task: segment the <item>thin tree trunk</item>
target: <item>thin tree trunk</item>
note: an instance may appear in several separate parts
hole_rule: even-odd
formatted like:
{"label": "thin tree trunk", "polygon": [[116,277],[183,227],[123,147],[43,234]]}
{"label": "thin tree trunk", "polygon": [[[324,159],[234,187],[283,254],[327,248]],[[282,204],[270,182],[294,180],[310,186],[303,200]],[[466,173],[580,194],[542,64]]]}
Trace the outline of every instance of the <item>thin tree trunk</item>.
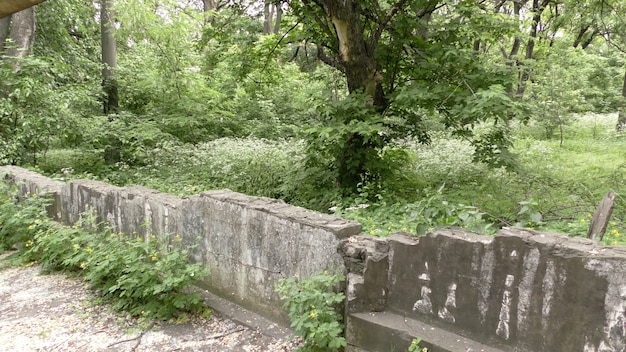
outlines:
{"label": "thin tree trunk", "polygon": [[619,110],[618,119],[616,126],[616,129],[618,132],[623,131],[626,129],[626,72],[625,72],[623,85],[622,92],[622,101],[621,106]]}
{"label": "thin tree trunk", "polygon": [[103,69],[102,69],[104,98],[103,99],[103,109],[105,114],[116,113],[118,106],[118,93],[117,84],[115,76],[116,60],[116,44],[114,35],[115,25],[112,10],[113,4],[113,0],[101,0],[101,36],[102,58]]}
{"label": "thin tree trunk", "polygon": [[276,20],[274,24],[273,32],[274,34],[278,34],[280,31],[280,27],[282,16],[282,11],[280,7],[281,6],[275,6],[276,16]]}
{"label": "thin tree trunk", "polygon": [[4,48],[6,39],[8,38],[11,20],[12,16],[10,14],[9,16],[2,18],[0,18],[0,60],[4,52]]}
{"label": "thin tree trunk", "polygon": [[271,23],[271,13],[270,8],[271,4],[269,0],[265,0],[264,5],[264,17],[263,34],[268,34],[270,33]]}

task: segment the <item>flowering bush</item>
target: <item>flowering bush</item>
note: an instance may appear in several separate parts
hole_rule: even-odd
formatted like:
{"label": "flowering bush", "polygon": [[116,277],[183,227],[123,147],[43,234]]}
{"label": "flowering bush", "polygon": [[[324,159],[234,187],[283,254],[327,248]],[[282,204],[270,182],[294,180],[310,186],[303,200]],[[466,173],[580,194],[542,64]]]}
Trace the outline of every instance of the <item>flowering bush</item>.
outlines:
{"label": "flowering bush", "polygon": [[476,173],[480,170],[480,164],[474,162],[475,147],[468,142],[460,139],[454,139],[439,133],[431,133],[431,140],[429,144],[421,144],[415,141],[407,142],[407,146],[413,150],[415,157],[413,167],[417,174],[426,179],[432,180],[434,179],[444,181],[457,181],[462,178],[466,178],[469,174]]}

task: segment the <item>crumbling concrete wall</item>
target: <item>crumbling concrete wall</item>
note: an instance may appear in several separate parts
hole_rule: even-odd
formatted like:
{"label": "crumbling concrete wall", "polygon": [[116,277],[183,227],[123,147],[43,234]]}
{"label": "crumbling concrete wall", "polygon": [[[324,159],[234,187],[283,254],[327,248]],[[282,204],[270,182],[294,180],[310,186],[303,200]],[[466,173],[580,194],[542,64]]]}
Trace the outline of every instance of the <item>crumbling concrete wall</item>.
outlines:
{"label": "crumbling concrete wall", "polygon": [[185,242],[200,244],[193,252],[194,259],[207,265],[211,270],[207,285],[211,290],[258,311],[262,311],[271,317],[286,323],[287,319],[282,310],[275,308],[279,298],[274,289],[279,279],[294,277],[306,278],[324,269],[344,271],[342,259],[337,250],[340,239],[360,233],[361,225],[338,217],[314,212],[273,199],[247,196],[227,190],[206,192],[184,199],[181,206],[182,217],[179,230]]}
{"label": "crumbling concrete wall", "polygon": [[[547,351],[626,352],[626,247],[605,247],[590,240],[562,235],[540,233],[519,229],[504,229],[494,237],[482,236],[462,230],[439,230],[419,238],[398,234],[386,239],[373,238],[364,236],[352,239],[342,244],[348,270],[348,320],[347,337],[353,351],[376,351],[405,350],[413,337],[422,337],[433,351]],[[372,331],[377,331],[380,335],[372,339]]]}
{"label": "crumbling concrete wall", "polygon": [[344,271],[343,261],[337,249],[341,239],[361,233],[361,225],[332,215],[322,214],[290,205],[274,199],[247,196],[227,190],[208,192],[182,199],[139,186],[121,188],[97,181],[87,180],[76,180],[65,183],[57,182],[19,167],[0,167],[0,174],[10,173],[9,178],[18,185],[22,194],[46,191],[53,194],[52,212],[56,219],[68,224],[75,224],[87,210],[97,216],[97,222],[107,224],[115,230],[130,235],[148,237],[152,234],[166,236],[180,236],[185,244],[192,248],[192,259],[210,268],[210,276],[200,285],[270,318],[286,323],[287,317],[278,296],[274,291],[275,285],[280,278],[298,277],[305,278],[323,270],[333,270]]}
{"label": "crumbling concrete wall", "polygon": [[47,208],[48,215],[55,220],[60,220],[61,214],[61,200],[60,195],[63,184],[62,182],[56,181],[37,173],[14,166],[0,166],[0,180],[7,178],[16,186],[17,186],[21,195],[42,194],[49,194],[53,199],[52,203]]}
{"label": "crumbling concrete wall", "polygon": [[460,229],[440,230],[421,237],[399,234],[386,238],[358,236],[362,225],[333,216],[316,213],[272,199],[247,196],[226,190],[206,192],[183,199],[137,186],[121,188],[97,181],[77,180],[62,184],[21,168],[0,166],[0,175],[8,172],[22,194],[46,192],[53,194],[53,203],[48,210],[52,216],[69,224],[75,223],[86,209],[94,212],[101,221],[126,234],[139,236],[178,235],[192,248],[192,259],[209,267],[212,273],[202,286],[275,320],[286,322],[286,317],[273,287],[280,278],[297,277],[304,278],[325,269],[347,272],[346,331],[347,351],[370,352],[406,351],[413,337],[421,337],[432,352],[454,352],[465,351],[626,352],[626,247],[603,247],[591,240],[517,229],[504,229],[494,237],[483,236]]}

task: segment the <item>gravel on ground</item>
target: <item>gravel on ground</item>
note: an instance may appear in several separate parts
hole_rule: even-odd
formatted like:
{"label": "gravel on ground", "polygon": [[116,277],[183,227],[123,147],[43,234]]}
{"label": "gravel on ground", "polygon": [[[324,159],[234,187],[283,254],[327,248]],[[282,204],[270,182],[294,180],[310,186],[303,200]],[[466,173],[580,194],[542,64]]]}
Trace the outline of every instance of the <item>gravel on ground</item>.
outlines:
{"label": "gravel on ground", "polygon": [[213,315],[207,319],[198,317],[181,324],[169,323],[142,323],[121,313],[112,312],[106,306],[95,304],[95,296],[81,279],[58,274],[42,275],[38,265],[16,267],[5,267],[0,269],[0,351],[196,351],[251,352],[294,351],[298,345],[297,341],[268,336],[251,327],[241,325],[230,319]]}

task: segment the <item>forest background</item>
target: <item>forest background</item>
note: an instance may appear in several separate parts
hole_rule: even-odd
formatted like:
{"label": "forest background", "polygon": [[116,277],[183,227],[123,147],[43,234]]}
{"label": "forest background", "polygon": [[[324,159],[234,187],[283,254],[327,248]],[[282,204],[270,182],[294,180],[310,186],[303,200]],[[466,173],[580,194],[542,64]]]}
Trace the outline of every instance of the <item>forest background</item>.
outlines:
{"label": "forest background", "polygon": [[492,233],[502,226],[521,226],[585,236],[594,209],[607,191],[617,192],[616,207],[603,243],[624,244],[626,204],[622,195],[626,185],[626,17],[626,0],[519,0],[451,1],[429,0],[364,1],[295,0],[287,1],[152,0],[50,0],[0,20],[0,163],[21,165],[62,180],[91,177],[119,185],[140,184],[181,196],[224,187],[247,194],[279,198],[293,204],[361,221],[367,234],[386,235],[400,230],[418,234],[443,226],[460,226],[482,233]]}

